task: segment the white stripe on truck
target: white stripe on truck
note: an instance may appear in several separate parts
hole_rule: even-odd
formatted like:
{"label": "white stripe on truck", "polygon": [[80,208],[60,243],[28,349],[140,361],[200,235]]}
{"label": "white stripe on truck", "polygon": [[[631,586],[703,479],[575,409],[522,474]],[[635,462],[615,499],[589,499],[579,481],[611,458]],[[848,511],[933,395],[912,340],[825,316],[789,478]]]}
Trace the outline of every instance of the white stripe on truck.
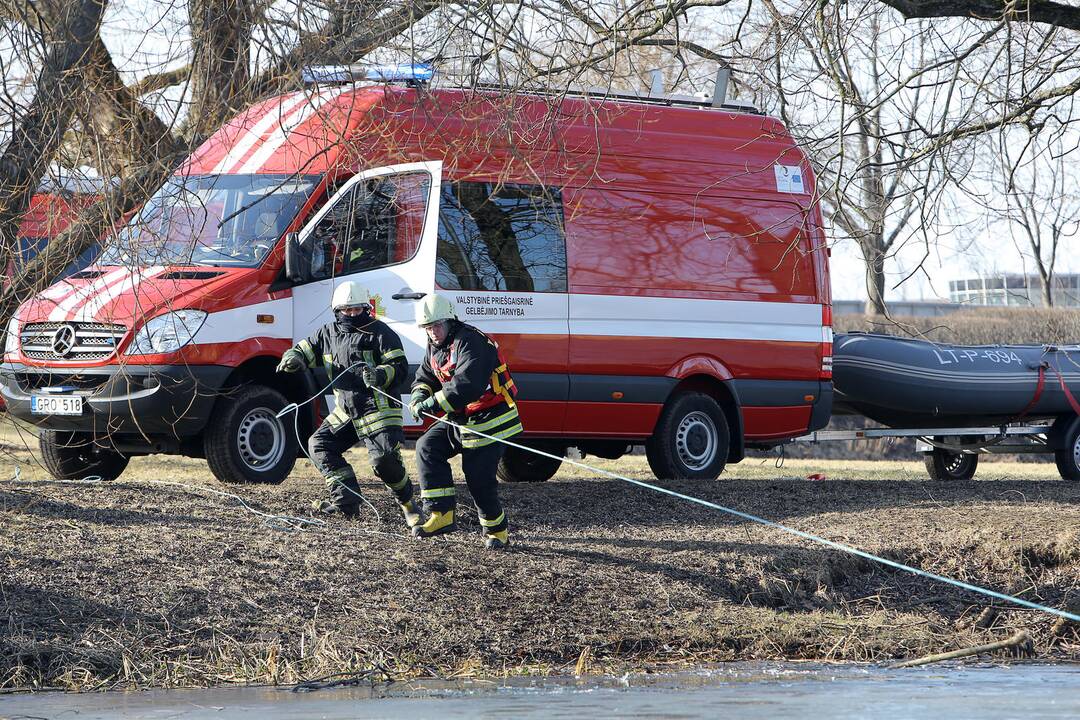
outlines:
{"label": "white stripe on truck", "polygon": [[78,321],[93,321],[98,312],[108,303],[112,301],[125,292],[134,292],[144,280],[154,277],[164,272],[165,268],[161,266],[154,266],[145,268],[137,268],[127,277],[98,292],[86,301],[81,307],[76,310],[70,319]]}
{"label": "white stripe on truck", "polygon": [[97,293],[105,289],[113,283],[118,282],[129,275],[130,271],[126,268],[118,268],[77,289],[58,304],[50,313],[48,317],[48,321],[64,321],[69,319],[69,314],[83,302]]}
{"label": "white stripe on truck", "polygon": [[247,161],[234,172],[241,174],[245,174],[258,172],[269,158],[284,145],[289,135],[300,127],[325,104],[345,91],[351,89],[348,85],[331,91],[326,91],[310,98],[308,102],[279,123],[265,140]]}
{"label": "white stripe on truck", "polygon": [[571,335],[657,337],[822,343],[822,304],[719,300],[571,294],[569,328]]}
{"label": "white stripe on truck", "polygon": [[230,173],[249,151],[267,132],[276,121],[280,121],[299,104],[307,100],[307,95],[301,91],[292,96],[284,98],[281,102],[268,110],[265,115],[249,128],[245,134],[214,167],[212,174]]}

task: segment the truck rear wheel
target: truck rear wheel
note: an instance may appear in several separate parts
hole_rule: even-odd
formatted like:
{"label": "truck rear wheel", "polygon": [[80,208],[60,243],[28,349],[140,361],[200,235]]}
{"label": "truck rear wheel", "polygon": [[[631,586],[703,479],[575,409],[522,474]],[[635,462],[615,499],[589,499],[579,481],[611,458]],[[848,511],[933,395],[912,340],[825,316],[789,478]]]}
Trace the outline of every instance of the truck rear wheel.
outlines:
{"label": "truck rear wheel", "polygon": [[[503,482],[543,482],[548,480],[556,474],[562,463],[562,459],[554,459],[507,445],[497,468],[498,479]],[[552,454],[560,454],[561,448],[542,446],[538,446],[539,449]]]}
{"label": "truck rear wheel", "polygon": [[672,397],[665,406],[653,434],[646,442],[646,454],[650,467],[658,479],[716,479],[723,470],[727,460],[730,442],[728,423],[720,405],[710,396],[694,391]]}
{"label": "truck rear wheel", "polygon": [[64,431],[43,430],[40,434],[39,441],[43,462],[47,470],[54,478],[62,480],[73,480],[96,476],[106,481],[110,481],[119,477],[127,467],[130,458],[115,451],[94,445],[88,434]]}
{"label": "truck rear wheel", "polygon": [[212,472],[221,482],[233,484],[253,483],[278,484],[288,476],[296,462],[298,443],[293,428],[287,417],[278,419],[276,415],[286,404],[286,398],[275,390],[261,385],[252,385],[237,389],[220,398],[204,435],[205,456]]}
{"label": "truck rear wheel", "polygon": [[1071,425],[1065,430],[1063,447],[1055,451],[1055,459],[1057,467],[1062,478],[1069,481],[1080,481],[1080,418],[1072,418]]}
{"label": "truck rear wheel", "polygon": [[975,474],[978,463],[978,455],[955,452],[940,448],[936,448],[925,456],[925,465],[930,479],[940,481],[952,481],[971,480]]}

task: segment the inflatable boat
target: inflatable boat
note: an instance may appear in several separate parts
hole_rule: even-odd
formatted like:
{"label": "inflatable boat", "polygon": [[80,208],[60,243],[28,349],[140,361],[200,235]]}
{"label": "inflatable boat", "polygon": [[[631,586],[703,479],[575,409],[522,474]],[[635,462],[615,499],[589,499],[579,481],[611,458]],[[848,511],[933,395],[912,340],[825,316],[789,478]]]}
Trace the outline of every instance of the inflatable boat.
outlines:
{"label": "inflatable boat", "polygon": [[834,412],[861,414],[889,427],[928,428],[982,426],[1080,414],[1080,345],[1062,346],[1030,345],[958,346],[870,333],[848,333],[835,336],[833,362]]}

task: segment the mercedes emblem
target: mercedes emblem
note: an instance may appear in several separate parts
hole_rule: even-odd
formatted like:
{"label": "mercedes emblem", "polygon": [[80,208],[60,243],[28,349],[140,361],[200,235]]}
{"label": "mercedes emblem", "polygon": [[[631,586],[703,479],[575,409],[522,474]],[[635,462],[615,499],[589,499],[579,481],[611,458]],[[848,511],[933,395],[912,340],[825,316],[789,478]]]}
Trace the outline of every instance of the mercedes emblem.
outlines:
{"label": "mercedes emblem", "polygon": [[71,352],[75,345],[76,341],[76,332],[74,326],[69,324],[62,325],[54,332],[51,345],[54,352],[61,357],[65,357]]}

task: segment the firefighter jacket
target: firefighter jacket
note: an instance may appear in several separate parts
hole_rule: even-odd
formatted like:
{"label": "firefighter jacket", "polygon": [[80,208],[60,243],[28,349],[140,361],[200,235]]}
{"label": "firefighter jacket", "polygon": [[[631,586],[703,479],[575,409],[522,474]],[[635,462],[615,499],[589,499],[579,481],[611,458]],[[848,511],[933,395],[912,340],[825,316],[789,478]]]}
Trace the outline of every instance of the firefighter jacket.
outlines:
{"label": "firefighter jacket", "polygon": [[374,320],[360,328],[338,321],[325,325],[308,338],[299,342],[294,349],[301,353],[309,367],[324,366],[332,382],[336,407],[327,419],[337,427],[351,418],[359,435],[370,435],[390,427],[403,427],[402,407],[365,386],[361,374],[365,363],[384,372],[386,379],[382,389],[392,395],[406,376],[408,365],[401,341],[397,334],[381,321]]}
{"label": "firefighter jacket", "polygon": [[486,437],[466,432],[462,433],[462,448],[474,448],[489,445],[497,438],[507,438],[523,431],[514,397],[517,390],[496,342],[474,327],[453,320],[450,334],[440,346],[434,347],[429,343],[425,357],[416,373],[413,389],[432,395],[451,420],[492,437]]}

